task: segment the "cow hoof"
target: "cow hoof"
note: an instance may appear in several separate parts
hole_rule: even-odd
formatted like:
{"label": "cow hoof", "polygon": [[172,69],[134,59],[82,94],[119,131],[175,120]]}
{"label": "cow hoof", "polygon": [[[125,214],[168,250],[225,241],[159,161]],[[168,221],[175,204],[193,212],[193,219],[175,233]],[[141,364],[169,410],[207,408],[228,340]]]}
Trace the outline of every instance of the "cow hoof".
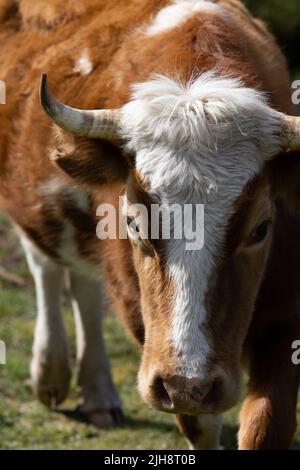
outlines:
{"label": "cow hoof", "polygon": [[68,394],[70,380],[71,378],[71,372],[67,361],[60,359],[46,358],[42,358],[40,354],[38,359],[33,358],[31,365],[31,382],[33,391],[38,400],[48,407],[54,408],[65,400]]}
{"label": "cow hoof", "polygon": [[97,410],[85,411],[84,414],[88,422],[94,426],[100,429],[109,429],[115,427],[121,427],[124,423],[124,418],[121,409],[115,409],[113,410]]}

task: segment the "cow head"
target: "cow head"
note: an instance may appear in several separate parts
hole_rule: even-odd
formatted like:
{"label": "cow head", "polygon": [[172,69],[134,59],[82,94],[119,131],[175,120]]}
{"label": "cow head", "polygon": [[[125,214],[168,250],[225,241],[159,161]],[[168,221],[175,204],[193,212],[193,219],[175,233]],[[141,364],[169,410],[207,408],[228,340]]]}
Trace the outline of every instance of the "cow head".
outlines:
{"label": "cow head", "polygon": [[[139,279],[145,336],[142,361],[139,374],[139,389],[145,401],[156,408],[167,412],[192,414],[221,412],[233,405],[238,398],[242,348],[251,319],[272,239],[273,203],[268,178],[263,174],[264,163],[278,154],[281,148],[299,145],[299,120],[278,113],[267,105],[263,95],[253,89],[245,88],[238,80],[218,77],[208,72],[187,86],[160,75],[151,81],[135,86],[131,101],[119,110],[82,111],[66,107],[52,96],[44,78],[42,82],[41,99],[45,110],[60,127],[78,136],[122,141],[123,155],[104,150],[97,157],[89,160],[89,153],[84,149],[84,165],[75,165],[76,171],[72,173],[72,165],[59,165],[72,175],[80,178],[81,168],[90,172],[94,185],[124,181],[127,208],[128,234],[131,241],[135,267]],[[171,215],[169,236],[165,236],[163,215],[153,221],[152,205],[177,208]],[[82,164],[82,157],[79,143],[76,154]],[[205,243],[196,244],[201,238],[196,238],[200,232]],[[131,207],[146,208],[133,213]]]}

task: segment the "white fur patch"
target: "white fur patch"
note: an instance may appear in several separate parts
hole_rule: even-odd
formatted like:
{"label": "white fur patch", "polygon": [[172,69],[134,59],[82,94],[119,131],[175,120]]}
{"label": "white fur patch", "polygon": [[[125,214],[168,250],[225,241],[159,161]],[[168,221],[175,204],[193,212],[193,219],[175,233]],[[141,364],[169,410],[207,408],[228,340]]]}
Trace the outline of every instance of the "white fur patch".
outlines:
{"label": "white fur patch", "polygon": [[213,71],[202,75],[195,81],[185,85],[163,76],[157,76],[154,80],[134,86],[132,101],[123,107],[123,126],[129,149],[135,153],[137,170],[150,186],[150,193],[160,201],[169,204],[205,204],[204,230],[205,238],[204,249],[197,251],[186,251],[186,240],[169,240],[167,250],[168,270],[174,284],[176,295],[173,319],[173,329],[170,333],[170,339],[181,357],[179,367],[186,377],[205,376],[205,370],[211,349],[204,327],[207,316],[204,302],[210,276],[217,261],[221,257],[227,222],[235,202],[248,181],[261,171],[265,160],[280,152],[280,115],[267,106],[263,94],[246,87],[236,79],[218,77]]}
{"label": "white fur patch", "polygon": [[90,59],[89,52],[87,49],[84,49],[81,55],[77,61],[75,63],[74,68],[74,72],[79,73],[84,76],[88,75],[92,72],[93,68],[93,65]]}
{"label": "white fur patch", "polygon": [[31,377],[35,387],[39,389],[41,395],[53,395],[53,402],[55,394],[61,395],[68,386],[70,376],[67,339],[60,310],[60,295],[63,278],[63,268],[50,260],[36,249],[35,245],[31,242],[19,227],[17,228],[27,260],[29,267],[34,279],[36,291],[37,307],[37,319],[35,327],[35,331],[33,349],[33,359],[31,363]]}
{"label": "white fur patch", "polygon": [[145,33],[148,36],[152,36],[174,28],[179,26],[196,14],[200,12],[211,13],[223,13],[223,9],[221,6],[210,0],[175,0],[171,5],[166,7],[159,11],[151,25],[149,25]]}

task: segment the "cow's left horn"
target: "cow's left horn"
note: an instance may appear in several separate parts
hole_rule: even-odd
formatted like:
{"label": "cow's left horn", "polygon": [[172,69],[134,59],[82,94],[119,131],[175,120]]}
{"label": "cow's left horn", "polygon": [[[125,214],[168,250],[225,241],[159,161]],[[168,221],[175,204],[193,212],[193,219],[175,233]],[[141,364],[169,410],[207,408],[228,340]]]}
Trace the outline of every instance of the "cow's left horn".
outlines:
{"label": "cow's left horn", "polygon": [[47,74],[42,74],[40,86],[40,102],[45,111],[49,116],[58,126],[71,133],[77,136],[104,139],[116,139],[120,138],[120,110],[82,110],[70,107],[58,101],[53,95],[48,85]]}
{"label": "cow's left horn", "polygon": [[292,148],[290,149],[300,148],[300,117],[290,116],[287,115],[283,117],[282,124],[282,130],[283,146],[286,148]]}

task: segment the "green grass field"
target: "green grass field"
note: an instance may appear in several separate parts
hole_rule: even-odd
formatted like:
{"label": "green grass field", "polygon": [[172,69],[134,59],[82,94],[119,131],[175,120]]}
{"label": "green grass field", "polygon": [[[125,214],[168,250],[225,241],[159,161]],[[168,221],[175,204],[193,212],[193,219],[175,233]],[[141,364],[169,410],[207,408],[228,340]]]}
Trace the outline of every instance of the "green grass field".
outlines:
{"label": "green grass field", "polygon": [[[16,238],[6,219],[0,216],[0,253],[1,265],[10,271],[23,277],[27,283],[21,288],[0,279],[0,338],[7,344],[7,365],[0,365],[0,449],[137,449],[158,450],[187,449],[186,443],[177,430],[172,416],[154,411],[141,402],[136,390],[136,378],[139,360],[138,352],[128,340],[115,318],[110,314],[105,319],[105,334],[107,347],[111,360],[114,377],[123,401],[126,422],[123,428],[106,431],[101,431],[67,416],[67,410],[74,408],[78,394],[74,379],[69,399],[64,403],[60,412],[52,412],[36,401],[31,392],[28,369],[31,355],[31,348],[35,316],[35,306],[33,285]],[[236,448],[238,406],[226,415],[223,436],[223,445],[228,449]],[[73,324],[70,309],[66,305],[65,314],[71,341],[71,355],[75,358],[75,348]],[[300,449],[300,428],[293,447]]]}

